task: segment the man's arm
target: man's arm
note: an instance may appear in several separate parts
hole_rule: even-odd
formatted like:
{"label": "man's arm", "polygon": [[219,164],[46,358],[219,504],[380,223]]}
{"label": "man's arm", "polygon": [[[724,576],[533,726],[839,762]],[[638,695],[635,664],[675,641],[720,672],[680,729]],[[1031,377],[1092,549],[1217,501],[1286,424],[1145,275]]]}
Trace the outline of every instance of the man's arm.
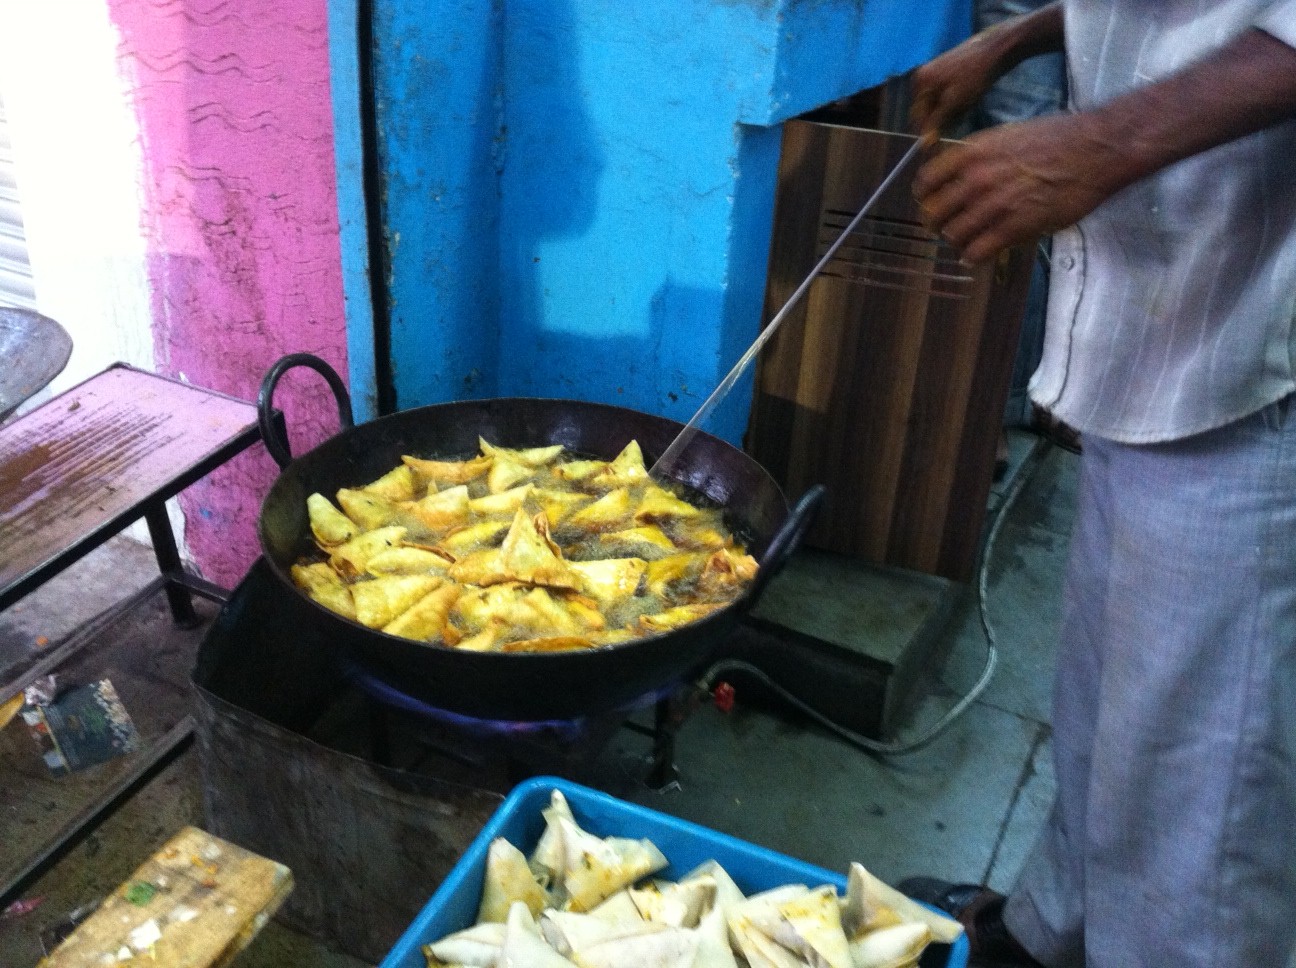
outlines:
{"label": "man's arm", "polygon": [[915,193],[931,226],[962,250],[969,262],[984,261],[1004,248],[1075,223],[1117,191],[1173,163],[1296,115],[1296,49],[1260,29],[1251,29],[1213,55],[1171,77],[1123,95],[1094,110],[1002,126],[972,135],[965,143],[949,147],[921,168],[915,180]]}
{"label": "man's arm", "polygon": [[1060,2],[1053,2],[1029,14],[1012,18],[981,32],[915,71],[913,75],[913,103],[910,116],[914,127],[930,143],[935,143],[941,129],[974,105],[996,79],[1025,59],[1038,54],[1061,50],[1063,45],[1063,16]]}

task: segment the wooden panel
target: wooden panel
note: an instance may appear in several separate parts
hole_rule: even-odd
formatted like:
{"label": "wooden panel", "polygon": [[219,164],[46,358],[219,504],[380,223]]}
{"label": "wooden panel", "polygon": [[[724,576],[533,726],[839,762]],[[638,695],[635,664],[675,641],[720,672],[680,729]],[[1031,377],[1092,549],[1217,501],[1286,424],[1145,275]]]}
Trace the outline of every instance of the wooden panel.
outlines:
{"label": "wooden panel", "polygon": [[42,968],[85,968],[123,962],[206,968],[225,965],[253,939],[294,886],[290,869],[192,827],[185,827],[152,856],[47,958],[41,961]]}
{"label": "wooden panel", "polygon": [[258,438],[253,405],[118,364],[0,429],[0,608],[56,568],[60,558],[74,551],[88,549],[142,514],[146,503],[170,496]]}
{"label": "wooden panel", "polygon": [[[961,263],[953,250],[921,226],[911,192],[911,172],[894,184],[812,287],[800,309],[765,350],[760,363],[748,448],[793,495],[818,482],[829,486],[829,499],[808,543],[875,562],[967,581],[972,575],[992,476],[995,445],[1008,388],[1033,257],[1031,246],[1005,252],[995,264],[972,268]],[[772,317],[912,142],[905,136],[810,122],[786,124],[764,319]]]}

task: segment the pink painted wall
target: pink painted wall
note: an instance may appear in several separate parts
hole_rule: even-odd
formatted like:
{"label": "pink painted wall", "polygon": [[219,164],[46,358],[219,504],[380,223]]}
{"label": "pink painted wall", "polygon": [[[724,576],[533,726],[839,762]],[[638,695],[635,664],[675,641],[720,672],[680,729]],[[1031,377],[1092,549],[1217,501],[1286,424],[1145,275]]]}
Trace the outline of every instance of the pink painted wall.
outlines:
{"label": "pink painted wall", "polygon": [[[107,0],[121,37],[119,65],[134,93],[145,157],[143,209],[148,248],[157,370],[251,401],[266,368],[283,353],[305,350],[320,355],[346,376],[346,345],[336,199],[325,0]],[[259,552],[255,530],[260,501],[278,470],[259,445],[185,492],[181,498],[189,547],[202,573],[221,584],[235,584]],[[338,421],[330,397],[319,379],[297,370],[284,380],[275,401],[285,410],[297,453],[335,432]]]}

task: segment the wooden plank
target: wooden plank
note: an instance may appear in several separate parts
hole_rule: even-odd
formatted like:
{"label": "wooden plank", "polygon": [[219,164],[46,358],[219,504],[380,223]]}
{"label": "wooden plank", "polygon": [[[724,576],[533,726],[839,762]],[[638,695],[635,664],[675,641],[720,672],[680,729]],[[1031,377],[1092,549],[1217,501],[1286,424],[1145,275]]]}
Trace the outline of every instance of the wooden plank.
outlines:
{"label": "wooden plank", "polygon": [[174,968],[210,968],[226,964],[253,939],[294,886],[290,869],[193,827],[185,827],[135,871],[88,920],[78,927],[52,954],[39,963],[42,968],[90,968],[138,958],[140,963],[164,965]]}
{"label": "wooden plank", "polygon": [[[791,319],[761,356],[747,447],[793,495],[818,482],[828,485],[828,501],[807,543],[870,561],[966,582],[972,576],[992,476],[995,444],[1002,417],[1033,258],[1033,246],[1010,250],[996,264],[970,268],[959,262],[956,253],[921,225],[909,177],[901,177],[883,197],[863,227],[811,288],[798,319]],[[907,137],[827,124],[789,122],[785,128],[765,312],[768,321],[848,221],[912,142]]]}
{"label": "wooden plank", "polygon": [[0,429],[0,608],[9,604],[66,563],[143,514],[145,504],[172,495],[257,439],[256,408],[251,404],[118,364]]}

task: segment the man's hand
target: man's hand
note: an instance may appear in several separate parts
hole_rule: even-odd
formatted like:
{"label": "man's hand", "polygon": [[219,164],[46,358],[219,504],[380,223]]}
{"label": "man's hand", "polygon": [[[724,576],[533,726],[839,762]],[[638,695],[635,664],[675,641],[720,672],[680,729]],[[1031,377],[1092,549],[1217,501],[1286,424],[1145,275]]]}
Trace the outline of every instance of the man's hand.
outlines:
{"label": "man's hand", "polygon": [[1024,59],[1039,53],[1061,50],[1063,38],[1063,19],[1060,3],[1054,2],[1028,14],[1012,18],[981,32],[915,71],[912,77],[913,97],[911,120],[913,128],[931,145],[938,139],[941,130],[974,105],[995,80]]}
{"label": "man's hand", "polygon": [[1101,139],[1084,115],[1062,115],[992,128],[973,135],[963,143],[948,146],[918,171],[913,190],[929,226],[959,248],[967,260],[974,263],[990,259],[1005,247],[1028,242],[1078,221],[1120,187],[1120,179],[1113,176],[1127,167],[1117,148]]}
{"label": "man's hand", "polygon": [[912,102],[910,114],[912,128],[930,144],[938,139],[941,131],[974,105],[1002,72],[1000,65],[1001,57],[993,30],[974,36],[919,68],[912,75]]}

